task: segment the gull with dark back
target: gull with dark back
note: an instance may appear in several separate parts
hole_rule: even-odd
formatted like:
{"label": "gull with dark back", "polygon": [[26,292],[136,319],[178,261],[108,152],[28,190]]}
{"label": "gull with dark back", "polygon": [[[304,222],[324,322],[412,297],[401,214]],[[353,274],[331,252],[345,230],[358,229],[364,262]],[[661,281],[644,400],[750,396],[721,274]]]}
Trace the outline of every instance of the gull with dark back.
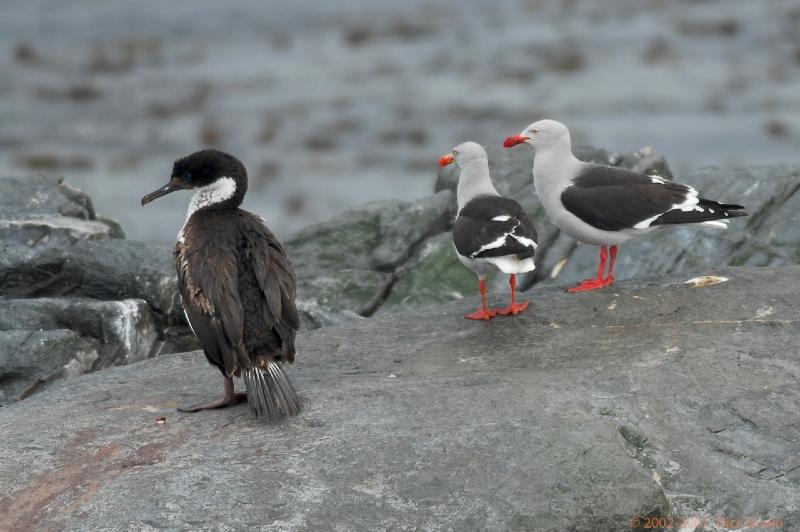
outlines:
{"label": "gull with dark back", "polygon": [[538,196],[553,223],[568,235],[580,242],[600,246],[600,263],[596,277],[584,281],[567,291],[574,292],[598,289],[615,283],[614,270],[619,245],[627,240],[665,226],[688,224],[725,229],[730,219],[747,215],[742,205],[726,204],[700,197],[698,191],[690,186],[670,181],[658,176],[641,174],[630,170],[583,162],[572,154],[570,135],[566,126],[553,120],[542,120],[528,126],[521,134],[507,138],[503,147],[510,148],[519,144],[530,144],[536,149],[533,170],[534,185]]}
{"label": "gull with dark back", "polygon": [[[482,307],[475,312],[464,317],[475,320],[488,320],[497,315],[515,315],[528,308],[530,301],[516,302],[516,275],[535,269],[534,257],[537,246],[537,236],[533,224],[521,206],[514,200],[502,197],[492,184],[487,155],[483,147],[474,142],[465,142],[453,148],[452,152],[440,158],[439,163],[443,167],[455,163],[460,170],[457,192],[458,213],[453,228],[453,241],[459,260],[477,275],[482,299]],[[510,275],[511,303],[502,309],[489,309],[486,300],[486,275],[495,268]]]}

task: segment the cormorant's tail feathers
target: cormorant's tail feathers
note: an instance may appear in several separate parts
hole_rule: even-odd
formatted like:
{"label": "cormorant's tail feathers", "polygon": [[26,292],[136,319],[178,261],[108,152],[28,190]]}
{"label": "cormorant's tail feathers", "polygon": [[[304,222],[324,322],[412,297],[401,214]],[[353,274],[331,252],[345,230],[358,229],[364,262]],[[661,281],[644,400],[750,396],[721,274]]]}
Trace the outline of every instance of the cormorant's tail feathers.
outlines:
{"label": "cormorant's tail feathers", "polygon": [[302,408],[302,403],[285,373],[280,362],[270,360],[267,364],[265,369],[255,366],[245,371],[243,375],[246,387],[248,403],[253,414],[258,418],[265,418],[267,422],[272,423],[285,416],[293,416],[299,414]]}

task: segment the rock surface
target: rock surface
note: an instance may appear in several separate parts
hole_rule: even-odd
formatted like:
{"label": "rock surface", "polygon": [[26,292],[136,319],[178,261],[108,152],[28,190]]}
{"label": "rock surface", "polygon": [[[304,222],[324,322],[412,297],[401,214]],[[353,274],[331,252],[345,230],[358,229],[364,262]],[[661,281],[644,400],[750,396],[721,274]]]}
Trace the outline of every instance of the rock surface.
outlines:
{"label": "rock surface", "polygon": [[[728,282],[685,284],[686,275],[650,285],[620,284],[612,290],[570,296],[545,286],[531,292],[533,306],[523,315],[478,323],[460,317],[478,303],[475,298],[424,311],[406,312],[311,331],[300,336],[300,356],[289,372],[306,404],[300,416],[270,427],[253,420],[246,406],[189,415],[175,412],[176,404],[215,396],[220,390],[220,378],[199,352],[166,356],[73,379],[25,401],[0,409],[0,478],[0,515],[5,526],[76,530],[107,529],[253,529],[450,529],[623,530],[633,516],[655,515],[713,521],[726,516],[784,520],[786,531],[800,527],[800,405],[797,336],[800,332],[800,267],[719,270]],[[495,306],[506,298],[491,297]]]}
{"label": "rock surface", "polygon": [[312,301],[328,312],[350,312],[367,317],[384,305],[389,292],[395,293],[394,285],[410,258],[425,239],[446,231],[451,223],[451,205],[455,195],[447,189],[415,202],[389,201],[376,202],[348,212],[328,222],[307,228],[288,241],[286,246],[297,271],[299,299],[306,301]]}
{"label": "rock surface", "polygon": [[[159,332],[146,301],[133,299],[111,301],[77,298],[4,299],[0,308],[0,377],[0,390],[6,397],[0,396],[0,405],[35,391],[40,391],[55,378],[73,376],[111,366],[139,361],[154,356],[160,348]],[[68,341],[52,342],[51,333],[62,335],[66,333]],[[74,360],[80,361],[68,371],[63,370]],[[91,357],[80,356],[78,351],[94,353]],[[30,345],[35,345],[36,349],[29,351]]]}
{"label": "rock surface", "polygon": [[74,376],[108,366],[138,361],[161,352],[196,348],[197,344],[188,333],[177,293],[170,250],[167,246],[124,240],[124,234],[116,222],[96,215],[91,199],[87,195],[64,184],[61,178],[26,177],[0,179],[0,354],[0,405],[45,388],[55,379]]}
{"label": "rock surface", "polygon": [[90,371],[100,357],[95,347],[70,329],[33,330],[19,329],[0,331],[0,404],[22,399],[40,390],[57,379],[73,377]]}
{"label": "rock surface", "polygon": [[91,200],[88,195],[63,183],[63,178],[52,178],[44,176],[31,176],[24,178],[0,178],[0,239],[24,242],[31,245],[53,240],[57,243],[82,239],[124,238],[124,235],[116,222],[103,219],[96,216]]}

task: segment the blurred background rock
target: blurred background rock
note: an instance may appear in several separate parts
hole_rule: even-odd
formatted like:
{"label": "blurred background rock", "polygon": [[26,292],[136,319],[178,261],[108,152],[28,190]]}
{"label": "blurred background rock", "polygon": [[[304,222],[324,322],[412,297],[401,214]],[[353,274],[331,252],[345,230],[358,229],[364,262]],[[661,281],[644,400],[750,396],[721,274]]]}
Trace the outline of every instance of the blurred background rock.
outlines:
{"label": "blurred background rock", "polygon": [[139,197],[167,180],[173,159],[207,145],[234,152],[248,165],[252,183],[245,207],[263,214],[281,237],[372,199],[412,200],[431,194],[438,156],[463,139],[494,145],[534,120],[550,115],[569,124],[578,142],[622,152],[651,143],[667,157],[677,178],[704,164],[796,162],[800,145],[800,5],[795,1],[754,2],[750,0],[639,1],[433,0],[319,2],[278,0],[152,2],[29,0],[3,2],[0,20],[0,175],[58,174],[93,197],[103,212],[120,220],[129,238],[172,243],[184,216],[187,197],[168,197],[159,208],[141,211]]}

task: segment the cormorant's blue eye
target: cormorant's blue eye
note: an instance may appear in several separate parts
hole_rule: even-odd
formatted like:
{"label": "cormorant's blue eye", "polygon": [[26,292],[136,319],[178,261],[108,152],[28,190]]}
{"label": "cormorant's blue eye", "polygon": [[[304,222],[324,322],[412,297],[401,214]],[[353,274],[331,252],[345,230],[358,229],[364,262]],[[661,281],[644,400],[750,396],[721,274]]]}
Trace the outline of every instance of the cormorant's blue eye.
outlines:
{"label": "cormorant's blue eye", "polygon": [[185,181],[191,181],[192,178],[191,173],[187,172],[183,174],[182,179]]}

